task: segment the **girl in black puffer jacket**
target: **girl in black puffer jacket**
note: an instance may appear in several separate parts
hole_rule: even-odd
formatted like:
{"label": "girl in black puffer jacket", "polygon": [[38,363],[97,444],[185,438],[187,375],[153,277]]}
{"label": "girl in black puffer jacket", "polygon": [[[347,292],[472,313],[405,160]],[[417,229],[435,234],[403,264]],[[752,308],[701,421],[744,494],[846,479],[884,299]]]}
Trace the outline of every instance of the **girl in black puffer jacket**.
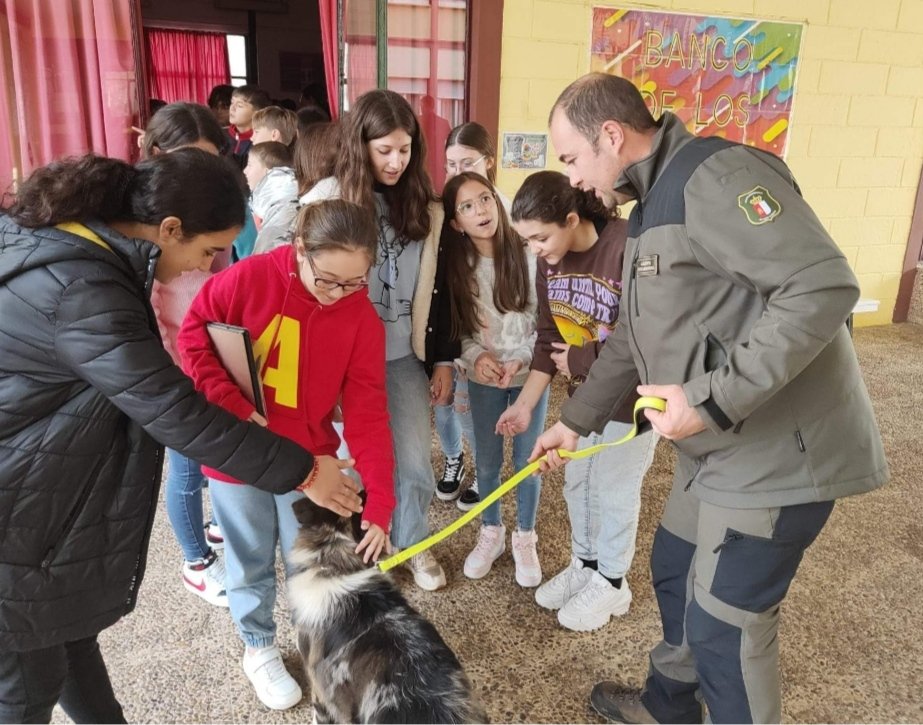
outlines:
{"label": "girl in black puffer jacket", "polygon": [[120,161],[93,156],[56,162],[37,171],[23,184],[16,202],[0,220],[0,722],[48,722],[57,700],[75,722],[125,722],[96,642],[98,633],[132,610],[144,571],[148,543],[161,477],[164,445],[261,488],[280,494],[310,483],[310,498],[343,514],[361,509],[351,480],[339,471],[351,463],[313,455],[291,442],[208,404],[163,350],[148,298],[153,281],[167,282],[185,271],[209,268],[213,255],[230,244],[244,221],[245,201],[239,173],[226,160],[197,149],[184,149],[131,166]]}

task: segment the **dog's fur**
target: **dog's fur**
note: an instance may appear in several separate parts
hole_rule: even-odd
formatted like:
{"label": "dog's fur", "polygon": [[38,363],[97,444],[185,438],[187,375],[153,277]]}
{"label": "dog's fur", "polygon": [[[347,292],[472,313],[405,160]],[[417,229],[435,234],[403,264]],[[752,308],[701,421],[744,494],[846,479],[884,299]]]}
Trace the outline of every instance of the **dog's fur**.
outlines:
{"label": "dog's fur", "polygon": [[355,552],[356,542],[361,539],[358,516],[343,518],[305,498],[292,505],[301,528],[293,550],[288,589],[298,631],[298,644],[311,686],[316,722],[439,723],[487,722],[487,714],[473,696],[470,684],[457,658],[431,623],[410,606],[387,575],[367,566]]}

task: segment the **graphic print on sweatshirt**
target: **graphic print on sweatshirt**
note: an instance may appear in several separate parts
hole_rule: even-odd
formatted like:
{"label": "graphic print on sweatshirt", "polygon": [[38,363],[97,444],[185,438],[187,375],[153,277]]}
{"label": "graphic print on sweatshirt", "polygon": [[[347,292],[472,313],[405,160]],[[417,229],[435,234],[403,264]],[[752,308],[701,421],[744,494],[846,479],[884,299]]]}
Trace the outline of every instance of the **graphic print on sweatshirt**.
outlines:
{"label": "graphic print on sweatshirt", "polygon": [[276,314],[253,343],[254,356],[261,371],[261,381],[264,389],[271,388],[274,392],[275,403],[288,408],[297,409],[299,400],[298,389],[299,381],[301,338],[301,324],[299,320],[291,317]]}
{"label": "graphic print on sweatshirt", "polygon": [[378,221],[378,249],[373,278],[370,287],[370,298],[380,318],[386,323],[396,323],[405,317],[408,338],[410,331],[410,318],[417,274],[419,267],[419,243],[411,242],[400,237],[394,229],[387,214],[379,212]]}
{"label": "graphic print on sweatshirt", "polygon": [[588,342],[597,341],[603,342],[614,329],[618,316],[622,282],[609,278],[601,278],[585,274],[558,274],[549,268],[547,280],[547,291],[550,310],[557,328],[565,343],[579,347]]}

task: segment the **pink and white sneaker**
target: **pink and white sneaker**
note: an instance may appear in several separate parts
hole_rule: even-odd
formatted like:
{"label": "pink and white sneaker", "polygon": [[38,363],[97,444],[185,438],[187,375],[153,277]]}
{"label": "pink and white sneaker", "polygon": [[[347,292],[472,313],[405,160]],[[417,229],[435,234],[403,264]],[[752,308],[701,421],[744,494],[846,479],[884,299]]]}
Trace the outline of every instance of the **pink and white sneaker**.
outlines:
{"label": "pink and white sneaker", "polygon": [[487,575],[496,559],[505,551],[505,529],[503,525],[493,526],[485,525],[480,528],[476,545],[466,558],[464,565],[464,575],[471,579],[480,579]]}
{"label": "pink and white sneaker", "polygon": [[528,531],[516,530],[512,535],[512,551],[515,564],[515,577],[518,584],[523,587],[536,587],[542,582],[542,572],[536,548],[537,542],[537,535],[534,530]]}
{"label": "pink and white sneaker", "polygon": [[225,579],[226,573],[223,560],[213,551],[208,557],[194,562],[188,562],[184,561],[182,569],[182,578],[185,588],[214,606],[223,607],[229,607],[225,586]]}

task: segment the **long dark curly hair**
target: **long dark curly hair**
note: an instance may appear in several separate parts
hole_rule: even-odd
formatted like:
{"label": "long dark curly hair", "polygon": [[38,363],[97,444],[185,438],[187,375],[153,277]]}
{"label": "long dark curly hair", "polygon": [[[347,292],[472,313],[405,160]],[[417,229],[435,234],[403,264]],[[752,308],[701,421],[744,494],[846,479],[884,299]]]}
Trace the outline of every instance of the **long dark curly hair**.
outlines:
{"label": "long dark curly hair", "polygon": [[134,166],[119,160],[93,155],[62,159],[35,170],[21,186],[18,195],[9,210],[9,216],[22,226],[32,228],[51,226],[62,222],[111,221],[129,221],[159,225],[165,217],[176,216],[181,220],[185,237],[243,226],[246,212],[246,199],[240,173],[229,160],[196,148],[182,148],[170,153],[157,155]]}

